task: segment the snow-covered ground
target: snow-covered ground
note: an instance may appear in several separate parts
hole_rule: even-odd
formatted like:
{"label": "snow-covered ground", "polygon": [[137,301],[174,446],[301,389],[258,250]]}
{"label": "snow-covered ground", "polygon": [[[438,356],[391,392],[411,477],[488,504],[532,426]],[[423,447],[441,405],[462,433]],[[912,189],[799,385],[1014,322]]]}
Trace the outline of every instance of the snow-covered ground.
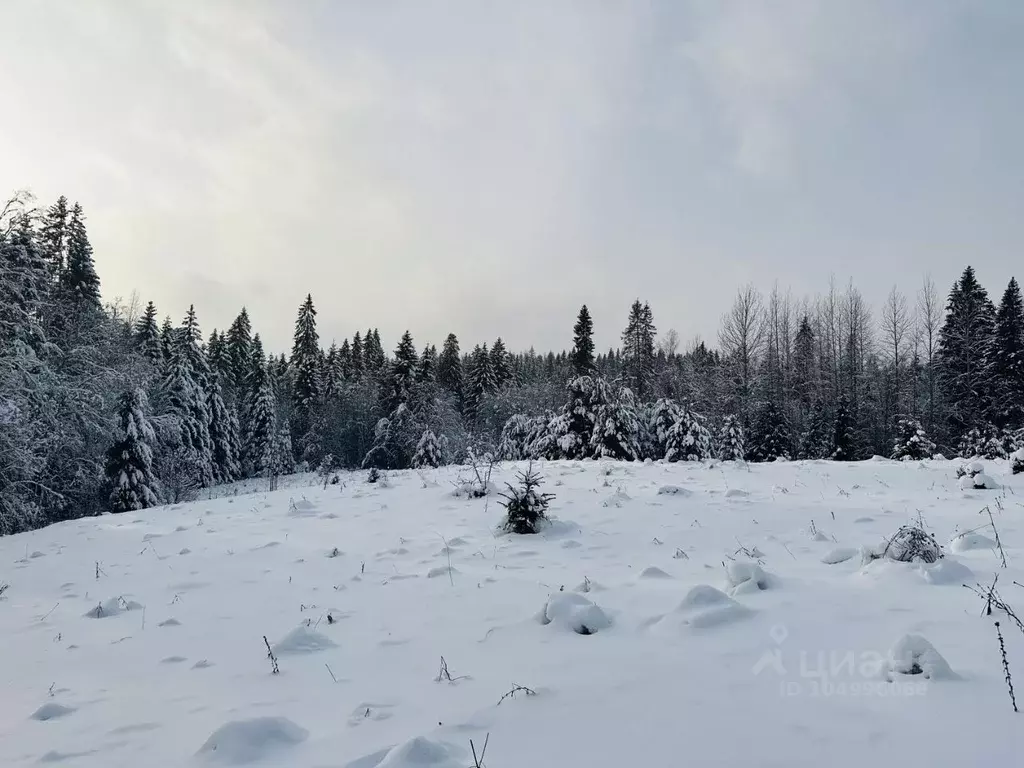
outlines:
{"label": "snow-covered ground", "polygon": [[[0,764],[11,766],[58,762],[83,767],[231,764],[357,768],[461,768],[473,765],[470,739],[489,768],[536,766],[713,766],[1014,765],[1024,749],[1024,730],[1011,708],[993,619],[998,618],[1024,706],[1024,637],[1007,616],[982,617],[983,601],[961,585],[998,581],[1004,600],[1024,606],[1024,506],[1024,475],[1009,478],[1005,462],[986,463],[1000,490],[960,491],[953,461],[854,464],[814,462],[742,466],[556,462],[541,465],[556,521],[542,536],[498,535],[499,500],[454,497],[458,468],[391,474],[386,485],[364,483],[365,473],[343,475],[344,484],[321,489],[307,476],[274,493],[229,496],[131,514],[76,521],[0,540],[0,643]],[[873,547],[919,516],[949,554],[934,565],[862,561],[861,546]],[[1010,567],[1003,570],[986,513],[990,506]],[[274,649],[281,673],[272,675],[264,635]],[[500,486],[517,468],[508,464],[495,473]],[[452,679],[438,679],[443,655]]]}

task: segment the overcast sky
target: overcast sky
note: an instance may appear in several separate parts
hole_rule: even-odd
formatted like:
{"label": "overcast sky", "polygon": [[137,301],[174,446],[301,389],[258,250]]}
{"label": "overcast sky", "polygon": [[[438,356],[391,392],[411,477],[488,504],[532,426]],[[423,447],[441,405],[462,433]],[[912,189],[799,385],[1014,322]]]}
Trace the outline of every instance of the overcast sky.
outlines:
{"label": "overcast sky", "polygon": [[312,291],[325,344],[373,324],[389,349],[407,327],[419,345],[456,331],[465,348],[502,334],[511,348],[566,348],[579,304],[591,306],[600,347],[616,342],[634,297],[650,301],[658,329],[715,339],[719,319],[742,282],[810,294],[851,276],[876,307],[894,282],[912,294],[929,271],[943,292],[969,261],[996,299],[1014,270],[1024,278],[1024,1],[1017,0],[833,0],[803,1],[423,0],[4,0],[0,5],[0,187],[31,189],[45,205],[61,193],[84,204],[106,299],[137,291],[176,320],[194,302],[205,331],[226,325],[244,303],[271,349],[286,350],[298,304]]}

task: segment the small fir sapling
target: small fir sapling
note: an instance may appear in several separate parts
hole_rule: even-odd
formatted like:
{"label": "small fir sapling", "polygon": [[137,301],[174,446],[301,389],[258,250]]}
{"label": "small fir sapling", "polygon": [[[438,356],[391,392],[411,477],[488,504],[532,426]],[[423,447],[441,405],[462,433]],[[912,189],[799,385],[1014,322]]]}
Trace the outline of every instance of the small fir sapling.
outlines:
{"label": "small fir sapling", "polygon": [[536,534],[546,519],[546,513],[550,500],[555,497],[551,494],[537,492],[543,478],[533,471],[532,461],[524,472],[517,473],[519,484],[518,488],[507,483],[508,493],[500,494],[505,501],[503,505],[506,510],[506,517],[502,528],[507,532],[519,534]]}

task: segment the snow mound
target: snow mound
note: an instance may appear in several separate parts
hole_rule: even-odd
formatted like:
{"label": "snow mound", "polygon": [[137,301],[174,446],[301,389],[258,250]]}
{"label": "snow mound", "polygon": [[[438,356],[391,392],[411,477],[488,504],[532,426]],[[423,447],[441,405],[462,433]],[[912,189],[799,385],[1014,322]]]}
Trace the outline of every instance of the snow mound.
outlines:
{"label": "snow mound", "polygon": [[928,564],[920,564],[917,569],[926,582],[936,585],[960,585],[973,579],[974,575],[970,568],[951,557],[946,557],[936,562]]}
{"label": "snow mound", "polygon": [[658,489],[657,494],[660,495],[676,495],[685,497],[692,496],[693,492],[688,489],[674,485],[663,485]]}
{"label": "snow mound", "polygon": [[675,633],[684,628],[700,629],[731,623],[753,613],[721,591],[708,585],[697,585],[692,588],[673,612],[662,617],[655,622],[654,626],[657,631]]}
{"label": "snow mound", "polygon": [[904,635],[893,647],[890,652],[889,671],[890,682],[898,675],[921,675],[928,680],[957,679],[958,675],[952,671],[947,662],[925,638],[919,635]]}
{"label": "snow mound", "polygon": [[727,498],[746,498],[750,496],[749,492],[739,489],[729,489],[724,496]]}
{"label": "snow mound", "polygon": [[424,737],[417,737],[409,741],[399,745],[388,751],[382,761],[377,764],[377,768],[463,768],[467,765],[465,749],[439,741],[433,741]]}
{"label": "snow mound", "polygon": [[989,550],[993,549],[997,546],[994,540],[986,536],[973,532],[971,533],[965,533],[955,537],[951,541],[949,546],[951,551],[957,554],[974,550]]}
{"label": "snow mound", "polygon": [[586,577],[585,580],[574,587],[572,591],[579,593],[584,593],[605,591],[606,587],[599,583],[593,581]]}
{"label": "snow mound", "polygon": [[560,592],[551,596],[542,610],[536,618],[543,625],[553,624],[560,628],[570,630],[576,634],[589,635],[611,627],[611,620],[600,607],[580,594],[573,592]]}
{"label": "snow mound", "polygon": [[842,563],[854,558],[859,554],[859,550],[855,548],[841,547],[832,550],[822,557],[821,562],[831,565]]}
{"label": "snow mound", "polygon": [[99,603],[84,614],[84,617],[97,619],[115,616],[125,612],[138,610],[144,607],[138,602],[126,600],[121,597],[115,597]]}
{"label": "snow mound", "polygon": [[274,646],[275,653],[283,655],[291,655],[312,653],[336,647],[335,643],[327,636],[303,624],[291,631]]}
{"label": "snow mound", "polygon": [[164,621],[158,623],[158,627],[170,627],[181,626],[181,622],[174,618],[170,618]]}
{"label": "snow mound", "polygon": [[43,722],[63,717],[74,712],[75,708],[62,705],[56,702],[48,702],[41,706],[31,715],[31,719]]}
{"label": "snow mound", "polygon": [[674,578],[672,575],[661,569],[655,566],[651,566],[646,568],[640,573],[639,578],[642,580],[665,580]]}
{"label": "snow mound", "polygon": [[427,573],[427,578],[435,578],[458,574],[459,572],[456,568],[445,565],[443,566],[437,566],[430,569]]}
{"label": "snow mound", "polygon": [[317,506],[312,502],[306,499],[301,499],[291,503],[289,510],[288,515],[292,517],[307,517],[317,515],[319,511]]}
{"label": "snow mound", "polygon": [[621,508],[622,504],[631,500],[631,497],[619,489],[618,491],[604,500],[602,506],[607,508],[608,507]]}
{"label": "snow mound", "polygon": [[279,753],[304,741],[309,736],[308,731],[284,717],[262,717],[229,722],[217,729],[207,740],[196,755],[212,762],[233,765],[249,764],[273,755],[278,759],[277,764],[282,764]]}
{"label": "snow mound", "polygon": [[961,477],[959,481],[959,487],[961,491],[976,490],[995,490],[1001,487],[992,477],[982,472],[980,472],[974,475],[966,474]]}
{"label": "snow mound", "polygon": [[730,561],[726,567],[728,584],[732,595],[766,590],[778,585],[777,579],[763,570],[761,566],[755,563],[736,561]]}

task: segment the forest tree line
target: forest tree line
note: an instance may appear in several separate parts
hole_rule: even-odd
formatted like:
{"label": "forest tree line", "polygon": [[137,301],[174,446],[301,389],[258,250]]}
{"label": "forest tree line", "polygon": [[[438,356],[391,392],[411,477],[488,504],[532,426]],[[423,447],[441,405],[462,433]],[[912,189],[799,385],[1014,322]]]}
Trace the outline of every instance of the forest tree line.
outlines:
{"label": "forest tree line", "polygon": [[320,337],[312,295],[299,305],[290,354],[268,352],[244,307],[227,329],[203,332],[194,306],[176,322],[151,303],[103,301],[83,209],[62,197],[42,210],[24,196],[14,196],[0,211],[0,534],[106,511],[134,510],[188,498],[200,489],[247,478],[275,478],[299,470],[371,467],[385,470],[459,463],[489,454],[498,459],[747,460],[807,459],[926,458],[934,454],[999,457],[1019,447],[1024,426],[1024,308],[1018,283],[1011,278],[996,306],[968,266],[944,298],[928,277],[911,297],[894,288],[876,315],[853,283],[807,298],[743,287],[722,320],[716,346],[694,339],[683,349],[675,330],[658,335],[651,307],[633,301],[617,349],[595,350],[593,319],[585,305],[566,334],[567,352],[508,351],[501,338],[464,348],[455,335],[418,347],[407,330],[389,353],[374,327],[327,346]]}

